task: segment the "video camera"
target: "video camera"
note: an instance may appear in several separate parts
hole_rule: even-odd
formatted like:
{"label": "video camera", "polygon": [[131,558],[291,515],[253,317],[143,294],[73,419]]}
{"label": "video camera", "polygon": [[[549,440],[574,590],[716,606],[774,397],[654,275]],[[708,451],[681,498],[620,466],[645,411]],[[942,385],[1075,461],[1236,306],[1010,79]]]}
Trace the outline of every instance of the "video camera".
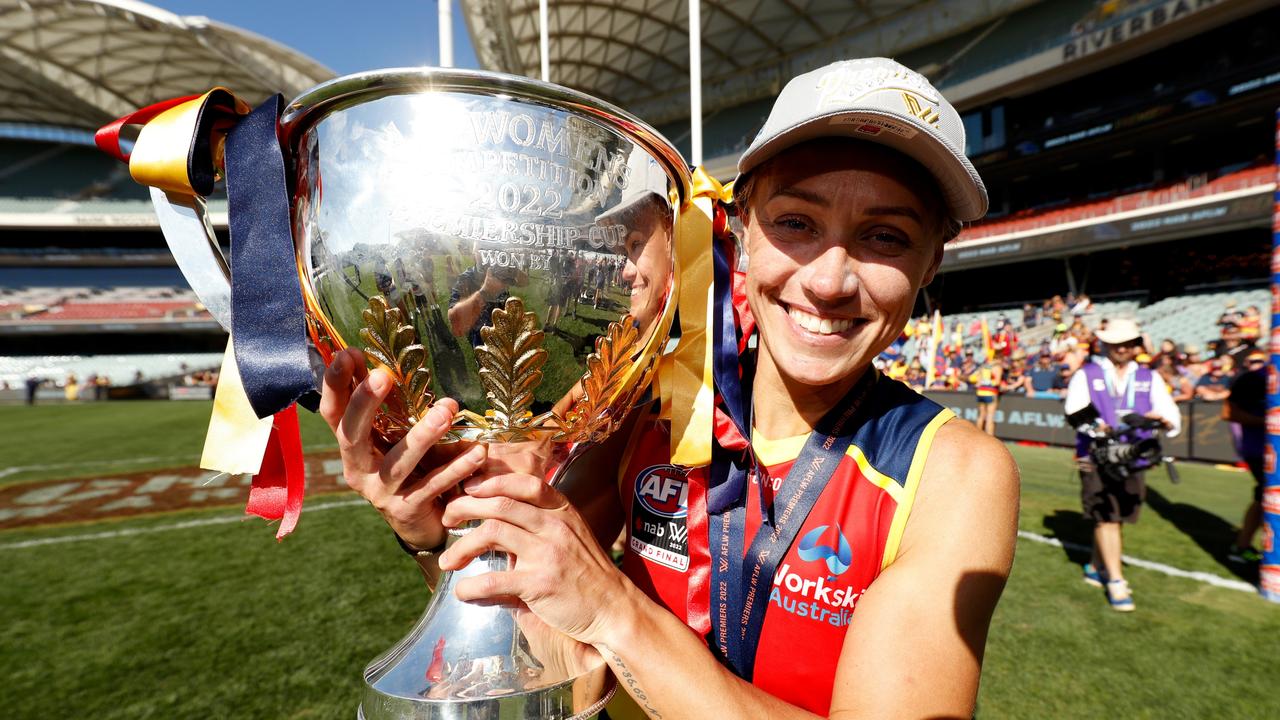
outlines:
{"label": "video camera", "polygon": [[1134,413],[1129,413],[1120,419],[1120,425],[1116,427],[1104,426],[1096,408],[1091,404],[1067,416],[1067,422],[1092,440],[1088,454],[1102,476],[1122,481],[1135,472],[1140,472],[1160,463],[1164,464],[1171,482],[1177,484],[1180,480],[1172,457],[1164,456],[1158,433],[1162,426],[1162,421]]}

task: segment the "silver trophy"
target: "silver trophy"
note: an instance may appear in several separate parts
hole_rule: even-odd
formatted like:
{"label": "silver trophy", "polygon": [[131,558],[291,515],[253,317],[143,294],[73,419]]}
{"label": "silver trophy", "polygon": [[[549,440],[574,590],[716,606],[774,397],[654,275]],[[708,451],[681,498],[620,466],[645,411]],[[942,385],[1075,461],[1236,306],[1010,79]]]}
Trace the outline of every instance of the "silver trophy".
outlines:
{"label": "silver trophy", "polygon": [[[375,437],[389,446],[400,439],[439,397],[456,397],[461,407],[449,440],[491,443],[491,456],[548,454],[562,467],[584,448],[613,432],[643,391],[667,340],[675,303],[674,235],[678,213],[689,194],[689,172],[676,150],[643,122],[604,102],[555,85],[493,73],[416,69],[363,73],[322,84],[293,101],[282,118],[282,138],[292,163],[293,232],[313,343],[326,360],[346,346],[357,347],[398,381],[375,422]],[[366,668],[362,718],[575,718],[596,715],[615,688],[606,666],[587,648],[505,607],[464,604],[452,593],[457,579],[507,567],[508,557],[492,552],[461,571],[444,575],[429,607],[409,635]]]}

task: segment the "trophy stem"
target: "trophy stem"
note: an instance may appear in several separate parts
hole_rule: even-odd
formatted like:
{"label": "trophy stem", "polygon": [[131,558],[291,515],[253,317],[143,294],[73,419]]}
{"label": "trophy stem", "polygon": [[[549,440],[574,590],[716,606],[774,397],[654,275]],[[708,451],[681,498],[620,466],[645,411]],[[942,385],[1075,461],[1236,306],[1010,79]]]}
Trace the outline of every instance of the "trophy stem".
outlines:
{"label": "trophy stem", "polygon": [[[602,709],[616,688],[605,663],[579,643],[543,625],[527,612],[518,617],[511,608],[493,604],[479,604],[459,601],[454,591],[459,580],[488,572],[502,572],[511,565],[508,554],[489,551],[459,570],[444,573],[429,605],[412,631],[391,649],[368,665],[365,671],[365,690],[358,716],[367,720],[472,720],[505,718],[567,720],[592,717]],[[450,531],[445,547],[452,546],[477,524]]]}

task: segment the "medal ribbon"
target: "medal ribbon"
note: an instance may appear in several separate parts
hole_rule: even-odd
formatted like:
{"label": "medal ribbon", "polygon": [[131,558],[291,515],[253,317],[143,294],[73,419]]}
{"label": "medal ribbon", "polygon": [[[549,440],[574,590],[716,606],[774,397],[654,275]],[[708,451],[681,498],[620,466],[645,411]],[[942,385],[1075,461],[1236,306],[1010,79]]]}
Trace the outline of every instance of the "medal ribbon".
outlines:
{"label": "medal ribbon", "polygon": [[[860,423],[855,421],[878,376],[870,367],[853,387],[817,424],[794,463],[774,500],[776,520],[763,522],[744,553],[746,526],[746,488],[732,506],[710,516],[712,647],[738,676],[750,683],[774,574],[852,442]],[[713,461],[713,472],[724,462]]]}
{"label": "medal ribbon", "polygon": [[[231,328],[234,341],[228,344],[236,362],[223,365],[239,369],[239,383],[227,378],[220,385],[201,466],[226,472],[255,474],[246,513],[281,521],[276,538],[287,535],[297,523],[304,487],[302,452],[294,400],[314,411],[319,404],[306,346],[304,312],[291,232],[285,163],[277,132],[282,100],[277,94],[253,111],[226,89],[216,87],[208,93],[161,102],[130,114],[100,129],[95,138],[100,149],[127,163],[136,182],[182,196],[202,197],[211,193],[220,170],[225,166],[231,236]],[[118,138],[124,125],[143,124],[131,155],[124,156]]]}
{"label": "medal ribbon", "polygon": [[313,412],[319,405],[306,345],[305,315],[292,236],[283,154],[277,136],[278,119],[284,102],[279,93],[257,107],[229,132],[226,143],[227,187],[231,241],[232,299],[232,325],[237,362],[248,399],[260,419],[275,414],[299,400]]}

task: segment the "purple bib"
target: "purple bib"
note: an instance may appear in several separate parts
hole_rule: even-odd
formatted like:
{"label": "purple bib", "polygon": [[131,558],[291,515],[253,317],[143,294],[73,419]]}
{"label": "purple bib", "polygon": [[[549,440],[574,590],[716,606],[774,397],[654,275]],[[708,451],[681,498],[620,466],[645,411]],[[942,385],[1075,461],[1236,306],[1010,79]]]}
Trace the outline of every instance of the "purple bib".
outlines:
{"label": "purple bib", "polygon": [[[1131,413],[1144,415],[1152,410],[1151,392],[1155,374],[1148,368],[1138,367],[1123,393],[1112,394],[1112,389],[1107,386],[1105,369],[1097,363],[1089,362],[1082,366],[1088,386],[1090,401],[1099,414],[1101,419],[1111,428],[1115,428],[1121,423],[1120,418]],[[1077,456],[1085,456],[1092,441],[1087,435],[1077,433]],[[1152,431],[1135,431],[1134,435],[1145,439],[1153,436]]]}

